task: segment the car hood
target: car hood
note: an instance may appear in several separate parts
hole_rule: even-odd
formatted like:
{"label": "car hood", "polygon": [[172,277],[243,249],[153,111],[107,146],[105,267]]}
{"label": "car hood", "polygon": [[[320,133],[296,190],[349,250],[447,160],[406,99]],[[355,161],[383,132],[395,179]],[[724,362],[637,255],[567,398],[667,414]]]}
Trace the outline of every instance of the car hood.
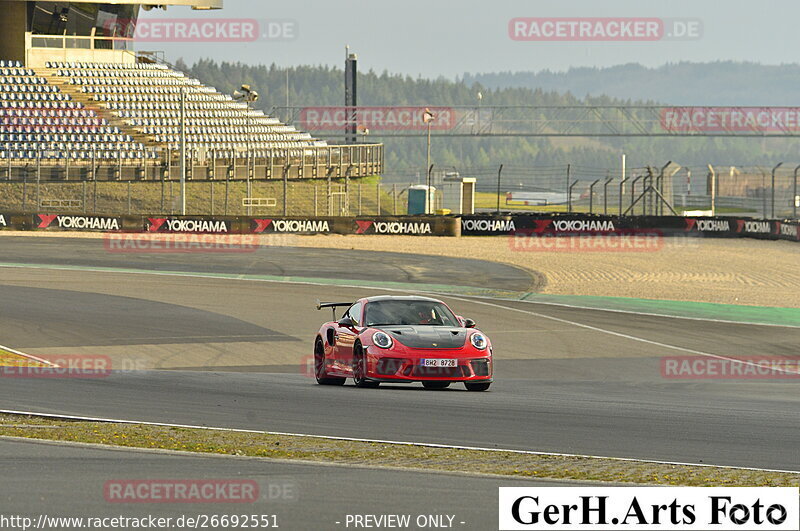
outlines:
{"label": "car hood", "polygon": [[467,329],[454,327],[428,326],[418,326],[400,325],[398,326],[384,326],[376,327],[391,335],[395,340],[410,348],[419,348],[434,349],[438,348],[447,349],[452,349],[464,347],[467,335]]}

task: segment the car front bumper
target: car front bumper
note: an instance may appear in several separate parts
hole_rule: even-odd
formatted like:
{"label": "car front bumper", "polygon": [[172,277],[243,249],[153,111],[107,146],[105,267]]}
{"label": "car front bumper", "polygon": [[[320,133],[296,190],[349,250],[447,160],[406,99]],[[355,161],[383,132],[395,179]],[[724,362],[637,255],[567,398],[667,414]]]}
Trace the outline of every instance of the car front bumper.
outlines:
{"label": "car front bumper", "polygon": [[[493,366],[491,354],[479,355],[471,352],[438,350],[424,351],[415,349],[413,353],[405,352],[401,353],[387,352],[372,346],[367,350],[366,377],[372,380],[386,382],[407,382],[430,381],[465,382],[475,381],[492,382]],[[422,364],[424,359],[438,359],[455,360],[455,367],[433,367]]]}

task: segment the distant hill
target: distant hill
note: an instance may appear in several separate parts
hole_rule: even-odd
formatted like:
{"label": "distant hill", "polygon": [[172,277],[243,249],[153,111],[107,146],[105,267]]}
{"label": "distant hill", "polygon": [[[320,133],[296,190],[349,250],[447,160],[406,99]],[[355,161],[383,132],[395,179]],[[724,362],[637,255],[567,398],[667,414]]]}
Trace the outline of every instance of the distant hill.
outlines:
{"label": "distant hill", "polygon": [[772,66],[746,62],[723,62],[699,63],[684,62],[669,64],[656,68],[647,68],[639,64],[627,64],[604,68],[572,68],[564,72],[506,72],[464,75],[463,82],[469,85],[476,83],[492,88],[523,88],[548,91],[569,92],[579,97],[601,95],[624,100],[649,100],[676,105],[761,105],[794,106],[800,105],[800,64],[791,64]]}
{"label": "distant hill", "polygon": [[[484,102],[502,106],[615,105],[669,102],[674,104],[709,103],[724,105],[737,103],[754,104],[781,103],[794,106],[792,86],[800,86],[800,66],[767,67],[742,63],[715,63],[706,65],[684,63],[652,70],[634,64],[606,69],[576,69],[563,74],[543,73],[491,74],[468,76],[461,80],[415,78],[386,72],[363,72],[358,76],[360,105],[404,105],[427,106],[474,105],[477,92],[483,92]],[[628,155],[628,167],[661,166],[669,160],[703,170],[707,163],[738,166],[771,165],[777,162],[799,160],[799,141],[789,139],[655,138],[574,138],[564,139],[509,137],[503,138],[436,138],[432,144],[433,160],[438,167],[454,167],[460,170],[486,169],[490,180],[499,164],[520,168],[563,166],[567,163],[604,170],[618,167],[622,152]],[[267,112],[286,103],[287,69],[274,65],[252,65],[202,60],[190,66],[178,60],[177,68],[226,93],[231,93],[243,83],[251,84],[262,96],[256,105]],[[290,104],[294,106],[342,105],[344,100],[344,75],[341,69],[324,66],[301,65],[288,68]],[[425,167],[425,143],[423,138],[385,139],[387,178],[402,180],[413,176]],[[770,73],[763,80],[755,72]],[[383,141],[376,135],[369,140]]]}

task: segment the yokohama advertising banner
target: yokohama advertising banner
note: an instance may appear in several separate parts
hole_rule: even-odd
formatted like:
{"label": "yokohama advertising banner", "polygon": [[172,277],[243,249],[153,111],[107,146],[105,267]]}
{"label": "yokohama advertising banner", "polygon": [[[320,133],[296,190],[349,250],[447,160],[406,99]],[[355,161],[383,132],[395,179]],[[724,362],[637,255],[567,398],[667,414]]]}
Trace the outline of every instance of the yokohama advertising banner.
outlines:
{"label": "yokohama advertising banner", "polygon": [[333,232],[334,223],[333,219],[325,218],[279,218],[256,218],[250,219],[249,227],[249,231],[256,234],[267,233],[281,233],[308,234],[321,233],[325,234]]}
{"label": "yokohama advertising banner", "polygon": [[234,222],[235,218],[186,217],[185,217],[149,217],[144,219],[144,228],[145,232],[175,232],[198,233],[227,234],[235,232]]}
{"label": "yokohama advertising banner", "polygon": [[777,238],[794,241],[800,241],[800,223],[794,222],[774,221]]}
{"label": "yokohama advertising banner", "polygon": [[454,236],[459,235],[460,221],[453,217],[425,217],[409,216],[407,217],[381,217],[353,219],[348,233],[353,234],[376,235],[400,235],[423,236]]}
{"label": "yokohama advertising banner", "polygon": [[48,229],[50,230],[81,231],[94,231],[98,232],[121,231],[124,229],[124,221],[122,217],[118,217],[87,215],[51,214],[35,214],[33,217],[33,223],[32,228],[40,230]]}
{"label": "yokohama advertising banner", "polygon": [[576,215],[527,215],[483,216],[465,216],[461,218],[461,235],[509,235],[519,232],[548,234],[569,235],[604,232],[613,232],[631,227],[627,220],[612,217],[575,214]]}

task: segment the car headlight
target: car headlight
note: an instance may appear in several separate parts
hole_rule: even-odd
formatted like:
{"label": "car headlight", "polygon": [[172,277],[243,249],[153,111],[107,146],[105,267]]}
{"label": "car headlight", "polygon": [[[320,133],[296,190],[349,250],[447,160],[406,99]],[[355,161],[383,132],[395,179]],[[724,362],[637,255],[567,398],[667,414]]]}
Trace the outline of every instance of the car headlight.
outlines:
{"label": "car headlight", "polygon": [[391,337],[387,334],[381,331],[377,331],[372,337],[373,343],[377,346],[384,349],[388,349],[393,345],[393,341]]}
{"label": "car headlight", "polygon": [[474,347],[479,350],[483,350],[487,347],[487,343],[488,343],[486,338],[483,334],[479,333],[473,333],[470,337],[470,341],[473,346]]}

